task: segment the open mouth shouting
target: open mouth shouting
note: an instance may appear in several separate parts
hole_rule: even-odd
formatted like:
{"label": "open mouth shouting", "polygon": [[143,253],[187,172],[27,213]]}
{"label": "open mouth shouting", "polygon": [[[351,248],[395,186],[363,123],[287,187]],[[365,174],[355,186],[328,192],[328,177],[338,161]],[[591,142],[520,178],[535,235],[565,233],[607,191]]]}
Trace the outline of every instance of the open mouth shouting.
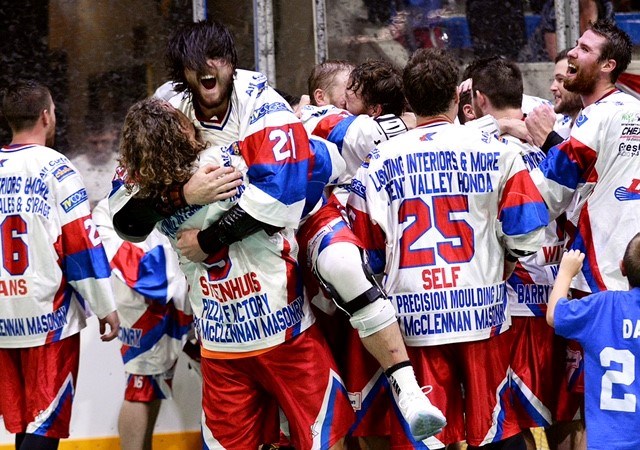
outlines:
{"label": "open mouth shouting", "polygon": [[211,90],[215,88],[217,84],[217,80],[215,76],[211,75],[205,75],[201,77],[200,78],[200,82],[203,87],[208,90]]}

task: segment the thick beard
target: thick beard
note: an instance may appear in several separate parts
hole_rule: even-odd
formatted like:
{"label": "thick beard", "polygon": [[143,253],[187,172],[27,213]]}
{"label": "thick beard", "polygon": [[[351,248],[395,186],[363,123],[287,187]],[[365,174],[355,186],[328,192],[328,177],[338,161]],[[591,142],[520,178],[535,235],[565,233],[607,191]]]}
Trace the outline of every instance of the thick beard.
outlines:
{"label": "thick beard", "polygon": [[203,104],[203,99],[198,95],[196,95],[197,102],[202,109],[203,105],[205,109],[216,109],[223,105],[226,100],[230,98],[233,88],[233,78],[230,78],[229,82],[225,89],[220,97],[219,101],[214,103],[210,103]]}
{"label": "thick beard", "polygon": [[594,92],[596,84],[596,78],[595,74],[581,72],[579,71],[574,78],[565,78],[563,84],[565,89],[576,94],[583,95],[588,95]]}
{"label": "thick beard", "polygon": [[567,95],[561,100],[560,104],[555,106],[554,110],[557,114],[574,115],[583,107],[581,96],[572,93],[567,96]]}

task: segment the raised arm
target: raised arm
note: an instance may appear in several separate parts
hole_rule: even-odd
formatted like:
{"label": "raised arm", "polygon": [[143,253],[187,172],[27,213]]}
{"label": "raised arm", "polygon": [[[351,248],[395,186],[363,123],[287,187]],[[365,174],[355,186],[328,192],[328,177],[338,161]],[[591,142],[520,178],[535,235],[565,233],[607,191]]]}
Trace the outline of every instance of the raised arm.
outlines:
{"label": "raised arm", "polygon": [[558,302],[561,298],[567,297],[572,279],[576,275],[580,272],[585,256],[586,255],[578,250],[570,250],[564,254],[560,264],[559,271],[552,290],[549,296],[546,317],[547,323],[554,328],[555,309]]}

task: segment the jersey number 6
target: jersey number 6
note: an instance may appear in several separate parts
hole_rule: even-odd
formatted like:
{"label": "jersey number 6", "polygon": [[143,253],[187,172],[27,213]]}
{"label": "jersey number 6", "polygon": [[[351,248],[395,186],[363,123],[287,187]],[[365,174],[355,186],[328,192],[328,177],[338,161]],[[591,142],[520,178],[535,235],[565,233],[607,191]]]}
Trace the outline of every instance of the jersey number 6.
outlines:
{"label": "jersey number 6", "polygon": [[5,218],[0,225],[2,236],[2,244],[3,266],[8,273],[13,276],[23,275],[29,265],[28,245],[24,241],[23,236],[26,237],[27,233],[27,224],[23,218],[18,215],[10,215]]}

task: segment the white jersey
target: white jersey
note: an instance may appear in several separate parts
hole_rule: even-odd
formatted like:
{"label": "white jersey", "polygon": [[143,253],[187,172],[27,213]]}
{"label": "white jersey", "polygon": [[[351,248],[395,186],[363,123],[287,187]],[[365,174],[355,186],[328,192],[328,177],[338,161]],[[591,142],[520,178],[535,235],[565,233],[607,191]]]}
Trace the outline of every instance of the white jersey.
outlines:
{"label": "white jersey", "polygon": [[[549,223],[545,230],[545,235],[543,245],[536,253],[519,259],[513,273],[507,281],[507,292],[511,316],[531,316],[544,317],[549,296],[557,274],[559,261],[563,253],[564,239],[563,222],[560,218]],[[546,156],[540,149],[511,136],[503,135],[502,138],[519,151],[529,172],[537,167]]]}
{"label": "white jersey", "polygon": [[[303,299],[297,261],[298,246],[293,233],[300,221],[318,202],[328,180],[339,175],[331,155],[330,144],[320,140],[309,141],[306,131],[284,100],[268,85],[264,76],[258,73],[236,70],[230,106],[225,117],[216,122],[205,121],[198,117],[188,96],[180,94],[170,101],[192,119],[206,141],[223,147],[210,147],[201,154],[200,163],[213,162],[219,165],[232,166],[244,174],[244,182],[237,197],[205,207],[184,208],[160,224],[160,230],[175,243],[176,232],[183,228],[206,228],[236,203],[254,218],[268,224],[285,228],[271,237],[263,231],[252,234],[211,256],[205,264],[194,264],[185,260],[181,262],[191,288],[190,297],[194,312],[194,322],[205,349],[217,352],[239,353],[270,348],[297,335],[309,327],[314,321],[307,302]],[[109,199],[113,215],[129,194],[122,188]]]}
{"label": "white jersey", "polygon": [[101,319],[116,309],[109,280],[110,270],[101,241],[91,216],[86,191],[79,173],[66,157],[52,149],[37,144],[4,146],[0,151],[0,222],[4,259],[0,277],[0,348],[32,347],[61,340],[78,332],[84,327],[87,314],[85,300]]}
{"label": "white jersey", "polygon": [[603,290],[625,290],[628,283],[619,270],[619,262],[630,239],[639,231],[640,215],[640,101],[615,89],[602,99],[583,109],[572,128],[570,138],[549,151],[548,156],[531,175],[550,209],[551,217],[556,217],[568,208],[579,194],[577,226],[576,234],[569,246],[584,252],[586,256],[581,273],[574,280],[573,287],[586,292],[597,292]]}
{"label": "white jersey", "polygon": [[370,256],[369,260],[375,272],[384,274],[383,286],[395,305],[407,346],[421,346],[480,340],[502,332],[510,326],[505,283],[503,279],[505,248],[536,252],[541,245],[548,216],[545,206],[528,173],[518,152],[486,133],[441,121],[433,121],[379,145],[353,179],[349,201],[354,232],[363,242]]}
{"label": "white jersey", "polygon": [[353,176],[367,156],[378,144],[406,131],[407,127],[399,117],[392,115],[386,115],[376,118],[366,115],[352,115],[347,111],[331,105],[320,107],[308,105],[301,110],[301,119],[305,128],[310,135],[321,137],[335,144],[346,163],[346,171],[333,183],[337,185],[349,185]]}
{"label": "white jersey", "polygon": [[[204,348],[213,352],[236,353],[267,349],[298,335],[309,327],[315,320],[303,296],[298,273],[297,257],[298,248],[293,228],[285,228],[271,236],[262,231],[256,232],[210,256],[204,263],[194,263],[181,256],[180,262],[190,287],[189,298],[193,309],[195,328]],[[199,164],[212,163],[221,166],[233,166],[244,175],[244,185],[240,187],[240,194],[227,200],[214,203],[204,207],[197,206],[185,208],[159,223],[159,228],[175,246],[177,232],[182,229],[204,229],[216,221],[245,195],[248,181],[248,167],[245,160],[232,147],[209,147],[200,154]]]}
{"label": "white jersey", "polygon": [[187,297],[188,288],[185,276],[180,270],[177,256],[167,238],[155,229],[144,242],[135,244],[121,240],[114,231],[109,212],[108,203],[105,198],[93,209],[93,216],[96,223],[112,268],[112,282],[120,320],[119,338],[122,344],[121,353],[126,373],[140,375],[154,375],[164,373],[172,368],[181,352],[192,324],[191,310]]}

